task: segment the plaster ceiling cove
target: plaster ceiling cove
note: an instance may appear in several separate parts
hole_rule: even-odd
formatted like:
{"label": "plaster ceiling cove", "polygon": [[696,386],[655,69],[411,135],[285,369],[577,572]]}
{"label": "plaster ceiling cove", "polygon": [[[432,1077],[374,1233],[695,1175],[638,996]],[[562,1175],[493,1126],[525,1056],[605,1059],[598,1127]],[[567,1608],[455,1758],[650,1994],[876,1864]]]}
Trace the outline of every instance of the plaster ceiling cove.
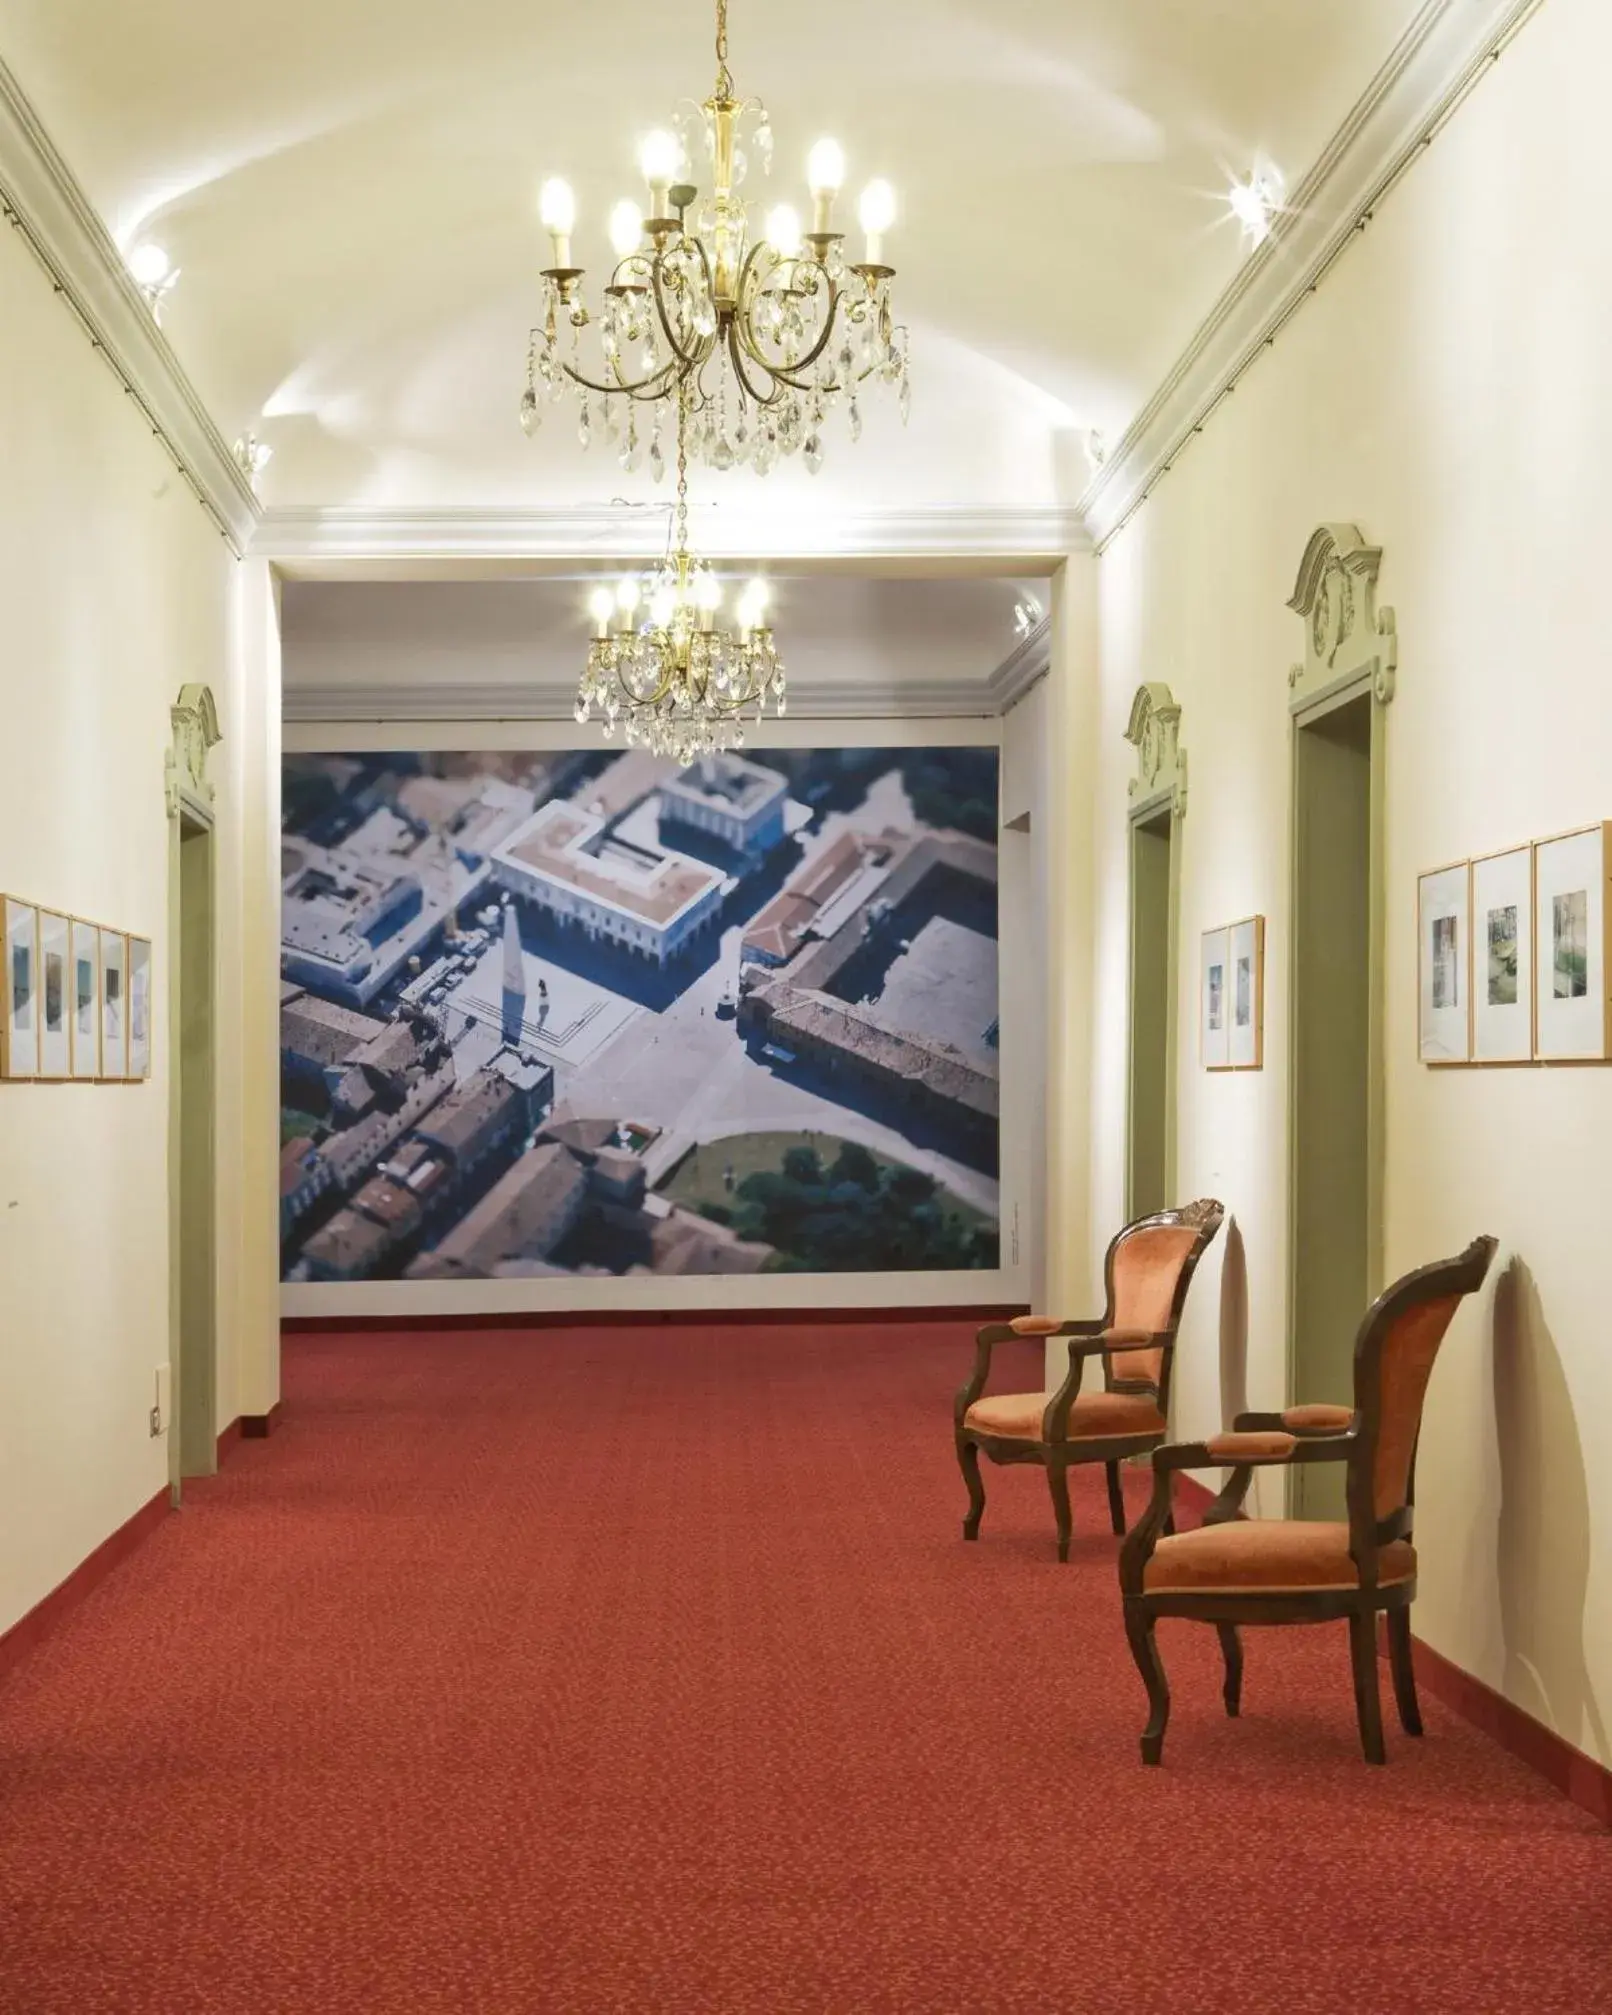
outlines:
{"label": "plaster ceiling cove", "polygon": [[[712,81],[712,11],[706,0],[537,9],[511,0],[282,1],[275,9],[220,8],[211,0],[0,0],[0,52],[123,251],[156,240],[181,272],[164,308],[164,330],[226,438],[253,432],[275,450],[259,486],[269,507],[381,510],[658,502],[666,493],[597,444],[585,454],[562,407],[529,442],[516,417],[546,245],[536,212],[541,179],[562,171],[578,191],[577,251],[601,278],[610,204],[639,190],[636,141]],[[811,13],[731,0],[730,59],[739,88],[767,101],[778,146],[772,176],[746,186],[758,204],[803,199],[806,151],[825,132],[844,144],[850,192],[874,174],[894,182],[901,210],[888,247],[912,340],[914,401],[906,431],[888,400],[869,400],[861,444],[833,431],[823,472],[695,474],[732,512],[1071,504],[1089,480],[1088,430],[1118,438],[1246,258],[1227,186],[1268,158],[1296,184],[1362,94],[1425,0],[885,0],[825,0]]]}

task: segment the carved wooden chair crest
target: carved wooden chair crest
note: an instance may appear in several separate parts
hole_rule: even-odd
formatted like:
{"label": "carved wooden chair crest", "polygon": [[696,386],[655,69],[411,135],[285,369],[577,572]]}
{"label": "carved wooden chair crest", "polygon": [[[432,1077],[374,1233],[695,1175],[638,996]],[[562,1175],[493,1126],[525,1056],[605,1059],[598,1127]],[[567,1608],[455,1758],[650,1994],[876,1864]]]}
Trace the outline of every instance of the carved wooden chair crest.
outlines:
{"label": "carved wooden chair crest", "polygon": [[[1106,1307],[1102,1317],[1090,1320],[1025,1316],[979,1330],[973,1375],[955,1397],[955,1446],[970,1500],[963,1537],[976,1540],[986,1500],[978,1461],[981,1450],[996,1463],[1038,1463],[1046,1468],[1057,1528],[1058,1559],[1067,1562],[1072,1528],[1067,1471],[1072,1464],[1105,1463],[1113,1530],[1126,1531],[1119,1465],[1124,1458],[1158,1447],[1165,1437],[1172,1363],[1179,1323],[1196,1264],[1223,1221],[1222,1204],[1210,1199],[1144,1217],[1124,1227],[1111,1242],[1105,1260]],[[998,1343],[1022,1336],[1068,1338],[1068,1373],[1056,1393],[984,1396],[993,1349]],[[1102,1359],[1103,1390],[1081,1391],[1086,1361],[1094,1356]]]}
{"label": "carved wooden chair crest", "polygon": [[[1140,1742],[1144,1763],[1158,1764],[1169,1711],[1169,1690],[1154,1636],[1159,1617],[1186,1617],[1217,1625],[1225,1663],[1224,1704],[1232,1717],[1240,1711],[1242,1652],[1237,1626],[1343,1620],[1349,1623],[1355,1699],[1362,1746],[1368,1763],[1385,1761],[1377,1675],[1376,1616],[1385,1614],[1395,1697],[1405,1732],[1422,1733],[1412,1667],[1409,1611],[1416,1592],[1417,1559],[1412,1540],[1415,1452],[1427,1385],[1441,1341],[1462,1298],[1481,1287],[1497,1246],[1493,1237],[1479,1237],[1460,1256],[1410,1272],[1385,1291],[1366,1313],[1356,1337],[1353,1407],[1302,1404],[1280,1413],[1241,1413],[1232,1431],[1203,1442],[1161,1445],[1153,1455],[1154,1495],[1121,1552],[1120,1577],[1128,1639],[1147,1688],[1152,1715]],[[1255,1466],[1338,1461],[1347,1465],[1347,1521],[1249,1520],[1242,1508]],[[1179,1470],[1232,1465],[1226,1483],[1198,1529],[1175,1536],[1172,1515],[1173,1478]]]}

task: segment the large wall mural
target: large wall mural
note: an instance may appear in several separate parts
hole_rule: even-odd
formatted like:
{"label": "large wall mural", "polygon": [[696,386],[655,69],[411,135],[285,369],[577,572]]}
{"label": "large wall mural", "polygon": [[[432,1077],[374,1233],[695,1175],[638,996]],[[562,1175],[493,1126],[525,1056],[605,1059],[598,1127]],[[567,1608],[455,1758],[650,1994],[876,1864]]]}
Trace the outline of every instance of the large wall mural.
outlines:
{"label": "large wall mural", "polygon": [[998,1268],[997,752],[994,747],[752,750],[683,768],[639,751],[291,755],[285,758],[281,984],[283,1278],[293,1282]]}

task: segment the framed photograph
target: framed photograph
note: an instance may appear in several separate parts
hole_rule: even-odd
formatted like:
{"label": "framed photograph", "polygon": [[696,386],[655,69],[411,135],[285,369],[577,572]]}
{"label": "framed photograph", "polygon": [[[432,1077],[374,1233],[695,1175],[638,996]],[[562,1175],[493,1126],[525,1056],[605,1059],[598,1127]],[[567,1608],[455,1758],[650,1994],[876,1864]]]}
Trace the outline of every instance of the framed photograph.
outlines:
{"label": "framed photograph", "polygon": [[1472,969],[1472,1058],[1479,1063],[1526,1062],[1533,1056],[1534,981],[1533,976],[1534,940],[1532,848],[1525,846],[1472,861],[1471,868]]}
{"label": "framed photograph", "polygon": [[71,924],[67,916],[40,909],[38,940],[39,972],[39,1077],[54,1080],[65,1080],[71,1077],[70,978]]}
{"label": "framed photograph", "polygon": [[101,1077],[107,1080],[122,1080],[126,1075],[128,1050],[127,1027],[127,941],[123,934],[102,928],[99,933],[101,988]]}
{"label": "framed photograph", "polygon": [[1228,972],[1229,960],[1229,932],[1223,928],[1203,933],[1201,943],[1200,1054],[1203,1067],[1210,1070],[1222,1070],[1230,1067],[1229,1042],[1230,1033]]}
{"label": "framed photograph", "polygon": [[1232,1069],[1259,1069],[1263,1067],[1264,959],[1265,919],[1257,915],[1228,926],[1228,967],[1230,998],[1228,1060]]}
{"label": "framed photograph", "polygon": [[1533,851],[1536,930],[1534,1056],[1545,1061],[1606,1060],[1612,1053],[1612,1005],[1609,1001],[1608,929],[1612,911],[1607,882],[1612,826],[1601,824],[1535,844]]}
{"label": "framed photograph", "polygon": [[71,1076],[76,1080],[92,1080],[100,1076],[100,968],[99,933],[95,925],[74,919],[71,924],[70,1027],[71,1045]]}
{"label": "framed photograph", "polygon": [[1422,875],[1418,880],[1419,1058],[1426,1064],[1465,1063],[1471,1061],[1470,952],[1470,864],[1463,862]]}
{"label": "framed photograph", "polygon": [[150,940],[131,936],[128,940],[128,1041],[127,1074],[130,1079],[142,1079],[150,1075],[152,1031],[152,969]]}
{"label": "framed photograph", "polygon": [[0,1076],[9,1079],[32,1079],[39,1074],[38,912],[33,906],[11,896],[3,897],[5,1015],[0,1020]]}

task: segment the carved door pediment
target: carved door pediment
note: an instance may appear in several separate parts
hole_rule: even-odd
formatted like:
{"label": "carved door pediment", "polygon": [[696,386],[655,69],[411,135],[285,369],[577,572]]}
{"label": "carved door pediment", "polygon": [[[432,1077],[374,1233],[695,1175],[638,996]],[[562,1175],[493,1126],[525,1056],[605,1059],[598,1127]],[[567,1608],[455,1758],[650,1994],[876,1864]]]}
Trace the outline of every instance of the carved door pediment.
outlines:
{"label": "carved door pediment", "polygon": [[210,687],[204,684],[186,684],[171,709],[171,744],[166,757],[166,797],[169,818],[184,815],[209,828],[215,820],[215,789],[208,775],[208,753],[221,739],[216,703]]}
{"label": "carved door pediment", "polygon": [[1187,800],[1187,757],[1180,741],[1180,706],[1166,683],[1149,681],[1137,688],[1125,737],[1137,750],[1138,774],[1129,783],[1132,816],[1151,811],[1167,800],[1174,817],[1184,816]]}
{"label": "carved door pediment", "polygon": [[1376,702],[1386,706],[1394,696],[1397,667],[1397,633],[1393,609],[1376,605],[1381,549],[1368,545],[1356,525],[1339,522],[1318,526],[1307,545],[1288,606],[1305,620],[1305,661],[1292,667],[1288,678],[1293,709],[1304,709],[1333,692],[1368,679]]}

